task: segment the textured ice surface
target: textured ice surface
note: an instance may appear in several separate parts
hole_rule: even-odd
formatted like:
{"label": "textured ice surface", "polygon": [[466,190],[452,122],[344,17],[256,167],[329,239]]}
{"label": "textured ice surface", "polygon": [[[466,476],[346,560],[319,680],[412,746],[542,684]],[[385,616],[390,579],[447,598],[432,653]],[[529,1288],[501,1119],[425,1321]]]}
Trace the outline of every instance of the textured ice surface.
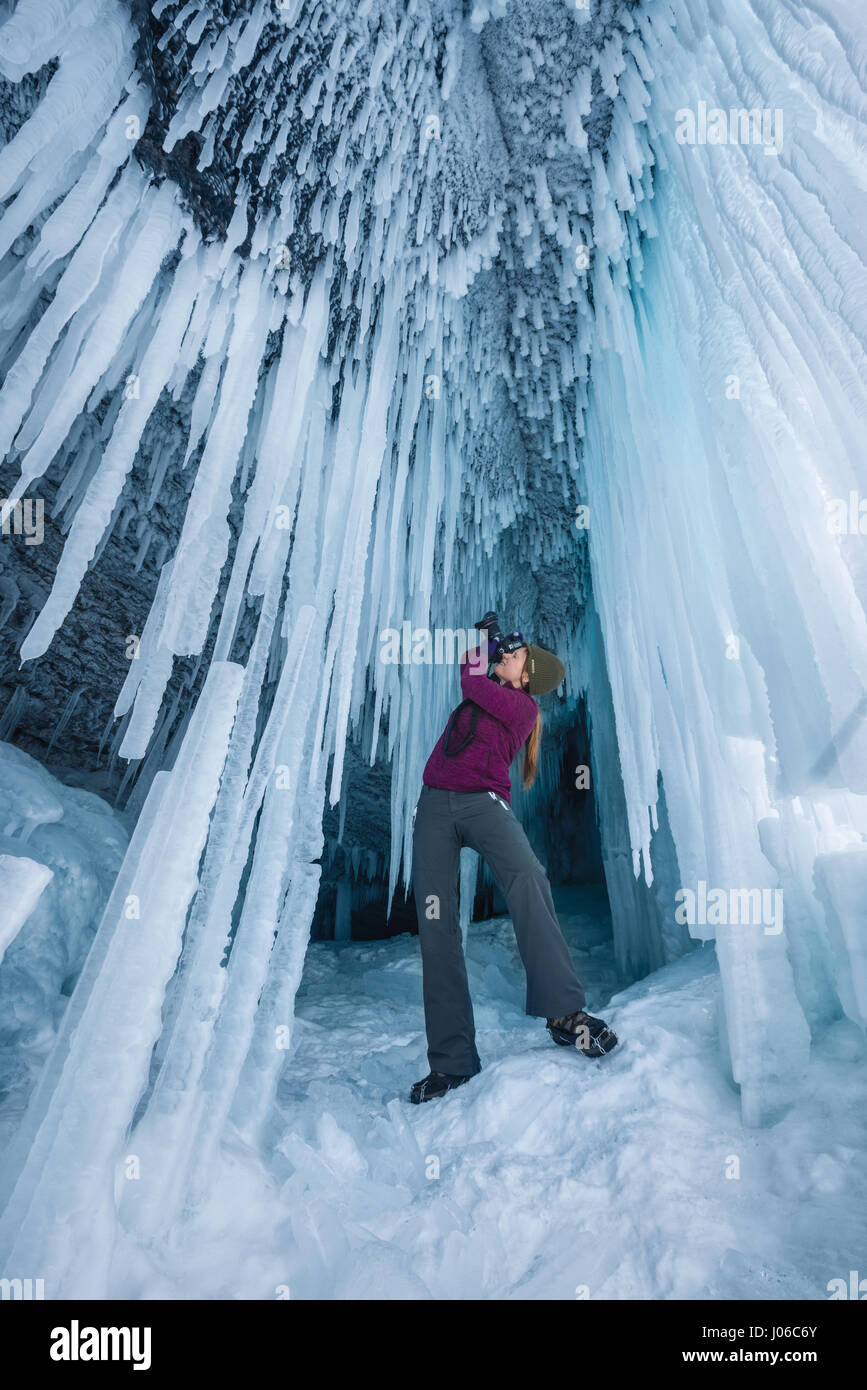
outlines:
{"label": "textured ice surface", "polygon": [[24,856],[13,856],[0,853],[0,897],[4,903],[4,918],[0,932],[0,962],[7,947],[30,916],[44,889],[53,876],[52,871],[46,866]]}
{"label": "textured ice surface", "polygon": [[[825,509],[862,485],[865,414],[863,36],[857,5],[746,0],[700,0],[603,0],[585,12],[561,3],[367,3],[157,3],[174,104],[157,114],[130,9],[114,0],[20,0],[0,30],[0,72],[13,84],[40,70],[39,96],[0,154],[1,438],[19,472],[12,500],[55,475],[66,541],[48,598],[4,581],[4,616],[25,600],[38,614],[21,647],[28,661],[48,654],[108,536],[139,512],[140,562],[153,536],[141,498],[158,494],[170,460],[190,482],[174,555],[166,558],[136,665],[118,698],[110,752],[137,759],[139,824],[83,981],[8,1161],[4,1247],[74,1283],[90,1260],[97,1288],[114,1228],[110,1191],[135,1118],[157,1182],[124,1203],[124,1220],[139,1233],[207,1207],[222,1140],[234,1124],[252,1146],[266,1134],[287,1038],[320,872],[322,808],[342,796],[347,738],[392,765],[390,891],[411,872],[409,827],[424,761],[455,697],[443,669],[378,661],[384,628],[464,625],[507,591],[516,623],[537,625],[567,661],[566,702],[549,704],[554,729],[586,692],[616,961],[629,977],[675,964],[693,940],[715,941],[722,989],[715,1088],[730,1066],[748,1124],[772,1122],[809,1090],[812,1052],[864,1021],[863,863],[867,817],[867,576],[862,537],[829,528]],[[706,104],[783,111],[780,145],[680,143],[679,112]],[[719,893],[784,893],[786,929],[674,918],[674,891],[702,884]],[[122,915],[166,863],[152,952]],[[211,662],[205,693],[165,695],[176,658]],[[528,817],[563,773],[551,738],[535,794],[515,804]],[[49,795],[21,826],[58,819]],[[587,534],[576,538],[575,505],[590,507]],[[153,114],[158,140],[136,138]]]}
{"label": "textured ice surface", "polygon": [[0,743],[0,948],[6,946],[0,969],[0,1151],[18,1122],[85,959],[124,854],[128,837],[122,819],[101,799],[88,791],[63,785],[31,757],[9,744]]}

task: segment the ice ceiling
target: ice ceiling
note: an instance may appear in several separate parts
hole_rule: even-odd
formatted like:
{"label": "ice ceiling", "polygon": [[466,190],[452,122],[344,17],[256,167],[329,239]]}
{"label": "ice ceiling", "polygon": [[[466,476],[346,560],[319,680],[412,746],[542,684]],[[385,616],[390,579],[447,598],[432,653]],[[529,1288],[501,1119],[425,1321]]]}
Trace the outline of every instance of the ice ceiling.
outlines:
{"label": "ice ceiling", "polygon": [[[867,47],[855,0],[588,0],[313,4],[19,0],[0,31],[9,141],[0,154],[1,432],[11,502],[50,484],[63,544],[45,594],[7,565],[2,610],[25,663],[45,662],[81,620],[77,597],[119,538],[154,575],[152,602],[116,703],[113,748],[135,771],[137,830],[42,1082],[7,1163],[0,1243],[34,1269],[52,1241],[57,1201],[72,1224],[105,1199],[105,1181],[135,1114],[137,1153],[173,1152],[137,1190],[129,1225],[151,1233],[206,1191],[208,1161],[229,1119],[252,1134],[267,1111],[284,1057],[272,1038],[290,1019],[319,881],[322,807],[340,797],[347,739],[392,764],[390,888],[410,866],[405,838],[432,732],[444,724],[454,692],[434,668],[377,661],[383,629],[465,626],[496,598],[567,660],[567,687],[552,728],[586,695],[593,740],[593,780],[619,959],[636,976],[675,957],[695,938],[716,939],[723,983],[722,1046],[749,1123],[762,1122],[798,1088],[814,1032],[842,1011],[863,1024],[867,1007],[862,905],[867,891],[867,733],[853,716],[867,689],[867,582],[862,537],[832,530],[826,503],[858,491],[865,415],[864,121]],[[785,932],[718,920],[675,924],[674,891],[698,886],[784,892]],[[702,107],[782,112],[780,149],[754,141],[681,142],[677,113]],[[534,805],[543,803],[560,771],[552,737]],[[175,532],[150,522],[166,495]]]}

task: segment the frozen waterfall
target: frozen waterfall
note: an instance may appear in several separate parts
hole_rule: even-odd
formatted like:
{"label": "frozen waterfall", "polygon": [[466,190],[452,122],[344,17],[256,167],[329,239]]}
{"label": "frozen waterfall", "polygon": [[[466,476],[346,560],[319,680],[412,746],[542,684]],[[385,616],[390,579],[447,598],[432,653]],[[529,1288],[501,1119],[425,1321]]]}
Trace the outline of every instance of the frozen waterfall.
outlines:
{"label": "frozen waterfall", "polygon": [[[201,1214],[219,1181],[218,1156],[226,1136],[254,1147],[269,1135],[323,872],[323,819],[362,768],[390,768],[388,904],[411,879],[411,822],[426,758],[454,703],[455,686],[435,664],[381,660],[383,632],[465,628],[495,601],[562,653],[568,671],[536,786],[513,803],[538,818],[562,776],[562,740],[583,700],[616,969],[631,983],[659,970],[695,983],[715,950],[722,1005],[702,1046],[739,1090],[742,1123],[759,1130],[795,1104],[829,1029],[867,1026],[867,577],[863,442],[867,419],[867,32],[857,0],[409,0],[153,0],[20,0],[0,7],[3,145],[0,155],[0,437],[4,455],[1,622],[23,676],[76,639],[113,539],[126,537],[128,566],[155,575],[146,623],[115,652],[129,672],[112,690],[106,754],[126,764],[127,826],[75,984],[0,1167],[0,1269],[51,1270],[53,1297],[108,1297],[110,1230],[144,1243]],[[54,889],[29,830],[63,820],[63,799],[10,751],[0,771],[12,807],[0,841],[6,960]],[[19,520],[46,484],[57,546],[32,580]],[[418,1145],[392,1107],[375,1180],[387,1184],[393,1145],[419,1159]],[[24,706],[12,694],[0,730],[11,746]],[[465,923],[479,868],[468,856],[461,881]],[[300,1169],[312,1151],[300,1132],[283,1152]],[[155,518],[163,501],[178,525],[170,544]],[[326,1216],[326,1177],[309,1180]]]}

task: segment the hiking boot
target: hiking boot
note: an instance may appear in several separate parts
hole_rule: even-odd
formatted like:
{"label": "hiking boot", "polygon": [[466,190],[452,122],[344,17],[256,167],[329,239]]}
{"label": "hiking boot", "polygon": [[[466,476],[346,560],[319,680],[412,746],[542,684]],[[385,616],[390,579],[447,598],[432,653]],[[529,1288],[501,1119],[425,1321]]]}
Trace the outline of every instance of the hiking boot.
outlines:
{"label": "hiking boot", "polygon": [[587,1057],[599,1057],[611,1051],[618,1043],[617,1037],[604,1021],[580,1010],[569,1015],[557,1018],[548,1018],[545,1023],[553,1040],[561,1046],[574,1046]]}
{"label": "hiking boot", "polygon": [[418,1104],[442,1096],[449,1090],[456,1088],[471,1079],[469,1075],[460,1075],[446,1074],[439,1072],[431,1072],[427,1077],[413,1085],[410,1094],[410,1102]]}

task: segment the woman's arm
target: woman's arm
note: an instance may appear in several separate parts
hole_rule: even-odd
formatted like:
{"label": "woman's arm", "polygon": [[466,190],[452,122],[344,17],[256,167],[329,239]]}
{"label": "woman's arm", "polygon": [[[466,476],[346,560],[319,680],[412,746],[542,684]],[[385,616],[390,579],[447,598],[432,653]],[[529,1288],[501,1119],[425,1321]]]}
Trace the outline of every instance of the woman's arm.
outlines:
{"label": "woman's arm", "polygon": [[509,686],[502,686],[487,677],[487,668],[479,648],[469,649],[461,659],[461,687],[463,696],[477,704],[509,727],[522,732],[526,730],[527,737],[535,722],[535,702],[524,693]]}

